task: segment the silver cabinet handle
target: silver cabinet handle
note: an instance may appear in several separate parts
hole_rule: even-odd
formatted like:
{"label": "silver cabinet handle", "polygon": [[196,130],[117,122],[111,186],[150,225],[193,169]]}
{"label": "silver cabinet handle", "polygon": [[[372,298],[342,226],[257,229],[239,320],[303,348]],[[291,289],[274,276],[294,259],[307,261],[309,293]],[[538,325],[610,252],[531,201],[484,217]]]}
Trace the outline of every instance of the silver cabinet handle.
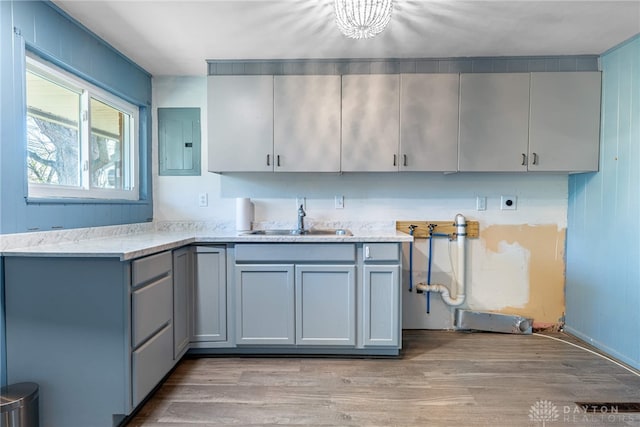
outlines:
{"label": "silver cabinet handle", "polygon": [[522,153],[522,161],[521,165],[524,166],[526,166],[527,162],[527,158],[526,154]]}
{"label": "silver cabinet handle", "polygon": [[270,166],[270,154],[267,154],[266,161],[266,165],[269,166]]}
{"label": "silver cabinet handle", "polygon": [[406,166],[404,167],[408,166],[407,156],[405,153],[403,156],[403,166]]}
{"label": "silver cabinet handle", "polygon": [[393,156],[393,166],[397,166],[397,156],[395,153]]}
{"label": "silver cabinet handle", "polygon": [[538,157],[537,153],[534,152],[533,155],[533,165],[537,165],[538,163]]}

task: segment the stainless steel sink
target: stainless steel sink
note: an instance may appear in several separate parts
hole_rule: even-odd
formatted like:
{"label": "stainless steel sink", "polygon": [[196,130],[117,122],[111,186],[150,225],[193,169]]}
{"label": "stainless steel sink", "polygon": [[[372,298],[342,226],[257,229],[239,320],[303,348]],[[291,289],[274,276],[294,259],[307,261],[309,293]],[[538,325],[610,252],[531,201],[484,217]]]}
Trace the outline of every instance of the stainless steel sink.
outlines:
{"label": "stainless steel sink", "polygon": [[290,235],[293,236],[328,236],[332,235],[341,236],[351,236],[352,234],[349,230],[345,229],[309,229],[302,232],[295,229],[271,229],[267,230],[253,230],[240,233],[243,235],[286,236]]}

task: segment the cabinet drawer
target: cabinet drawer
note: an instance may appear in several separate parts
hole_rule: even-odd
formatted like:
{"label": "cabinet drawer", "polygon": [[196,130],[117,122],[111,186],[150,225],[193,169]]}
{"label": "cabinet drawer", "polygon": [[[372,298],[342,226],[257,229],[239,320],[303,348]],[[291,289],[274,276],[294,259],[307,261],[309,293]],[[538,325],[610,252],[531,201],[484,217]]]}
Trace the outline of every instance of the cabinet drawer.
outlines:
{"label": "cabinet drawer", "polygon": [[375,243],[373,244],[363,244],[363,258],[365,262],[386,261],[398,261],[400,258],[400,248],[398,243]]}
{"label": "cabinet drawer", "polygon": [[158,383],[166,374],[171,368],[173,364],[173,341],[171,324],[167,326],[132,354],[132,391],[133,407],[137,406]]}
{"label": "cabinet drawer", "polygon": [[172,306],[172,275],[163,277],[159,280],[139,289],[135,290],[132,295],[132,344],[134,348],[138,346],[154,333],[160,329],[171,320],[173,307]]}
{"label": "cabinet drawer", "polygon": [[172,269],[172,255],[170,251],[167,251],[132,261],[132,282],[134,288],[148,282],[156,278],[170,273]]}

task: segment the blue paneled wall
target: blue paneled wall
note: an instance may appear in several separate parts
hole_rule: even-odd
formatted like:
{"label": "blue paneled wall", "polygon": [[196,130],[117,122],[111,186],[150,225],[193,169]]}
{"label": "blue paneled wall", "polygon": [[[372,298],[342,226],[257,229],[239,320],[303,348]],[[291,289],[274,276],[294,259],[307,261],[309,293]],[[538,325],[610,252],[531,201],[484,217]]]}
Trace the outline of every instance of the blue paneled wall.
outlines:
{"label": "blue paneled wall", "polygon": [[[0,196],[0,234],[59,228],[72,228],[151,221],[153,215],[151,195],[151,76],[145,71],[98,38],[47,1],[0,1],[2,24],[0,28],[0,89],[1,94],[0,119],[0,181],[2,185]],[[26,201],[26,138],[24,128],[24,55],[23,50],[25,45],[47,59],[140,107],[140,149],[141,167],[139,180],[140,184],[140,201],[112,203],[99,202],[35,203]]]}
{"label": "blue paneled wall", "polygon": [[640,323],[640,168],[640,34],[626,43],[604,54],[601,59],[603,75],[601,138],[601,155],[598,173],[572,175],[569,180],[569,198],[567,244],[566,327],[567,331],[589,342],[640,370],[640,335],[637,330]]}

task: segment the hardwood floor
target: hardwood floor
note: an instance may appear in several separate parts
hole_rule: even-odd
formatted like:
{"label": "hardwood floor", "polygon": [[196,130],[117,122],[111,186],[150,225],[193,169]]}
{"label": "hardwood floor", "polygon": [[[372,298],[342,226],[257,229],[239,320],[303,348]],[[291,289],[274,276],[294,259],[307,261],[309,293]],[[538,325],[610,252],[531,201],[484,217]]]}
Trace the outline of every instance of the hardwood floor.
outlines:
{"label": "hardwood floor", "polygon": [[[402,426],[640,426],[640,413],[616,413],[600,408],[581,409],[573,402],[640,402],[640,377],[609,361],[566,343],[538,336],[432,331],[404,331],[404,350],[401,358],[393,359],[270,357],[220,357],[183,360],[163,385],[130,422],[127,427],[196,427],[230,425]],[[563,334],[551,335],[585,346],[571,337]]]}

